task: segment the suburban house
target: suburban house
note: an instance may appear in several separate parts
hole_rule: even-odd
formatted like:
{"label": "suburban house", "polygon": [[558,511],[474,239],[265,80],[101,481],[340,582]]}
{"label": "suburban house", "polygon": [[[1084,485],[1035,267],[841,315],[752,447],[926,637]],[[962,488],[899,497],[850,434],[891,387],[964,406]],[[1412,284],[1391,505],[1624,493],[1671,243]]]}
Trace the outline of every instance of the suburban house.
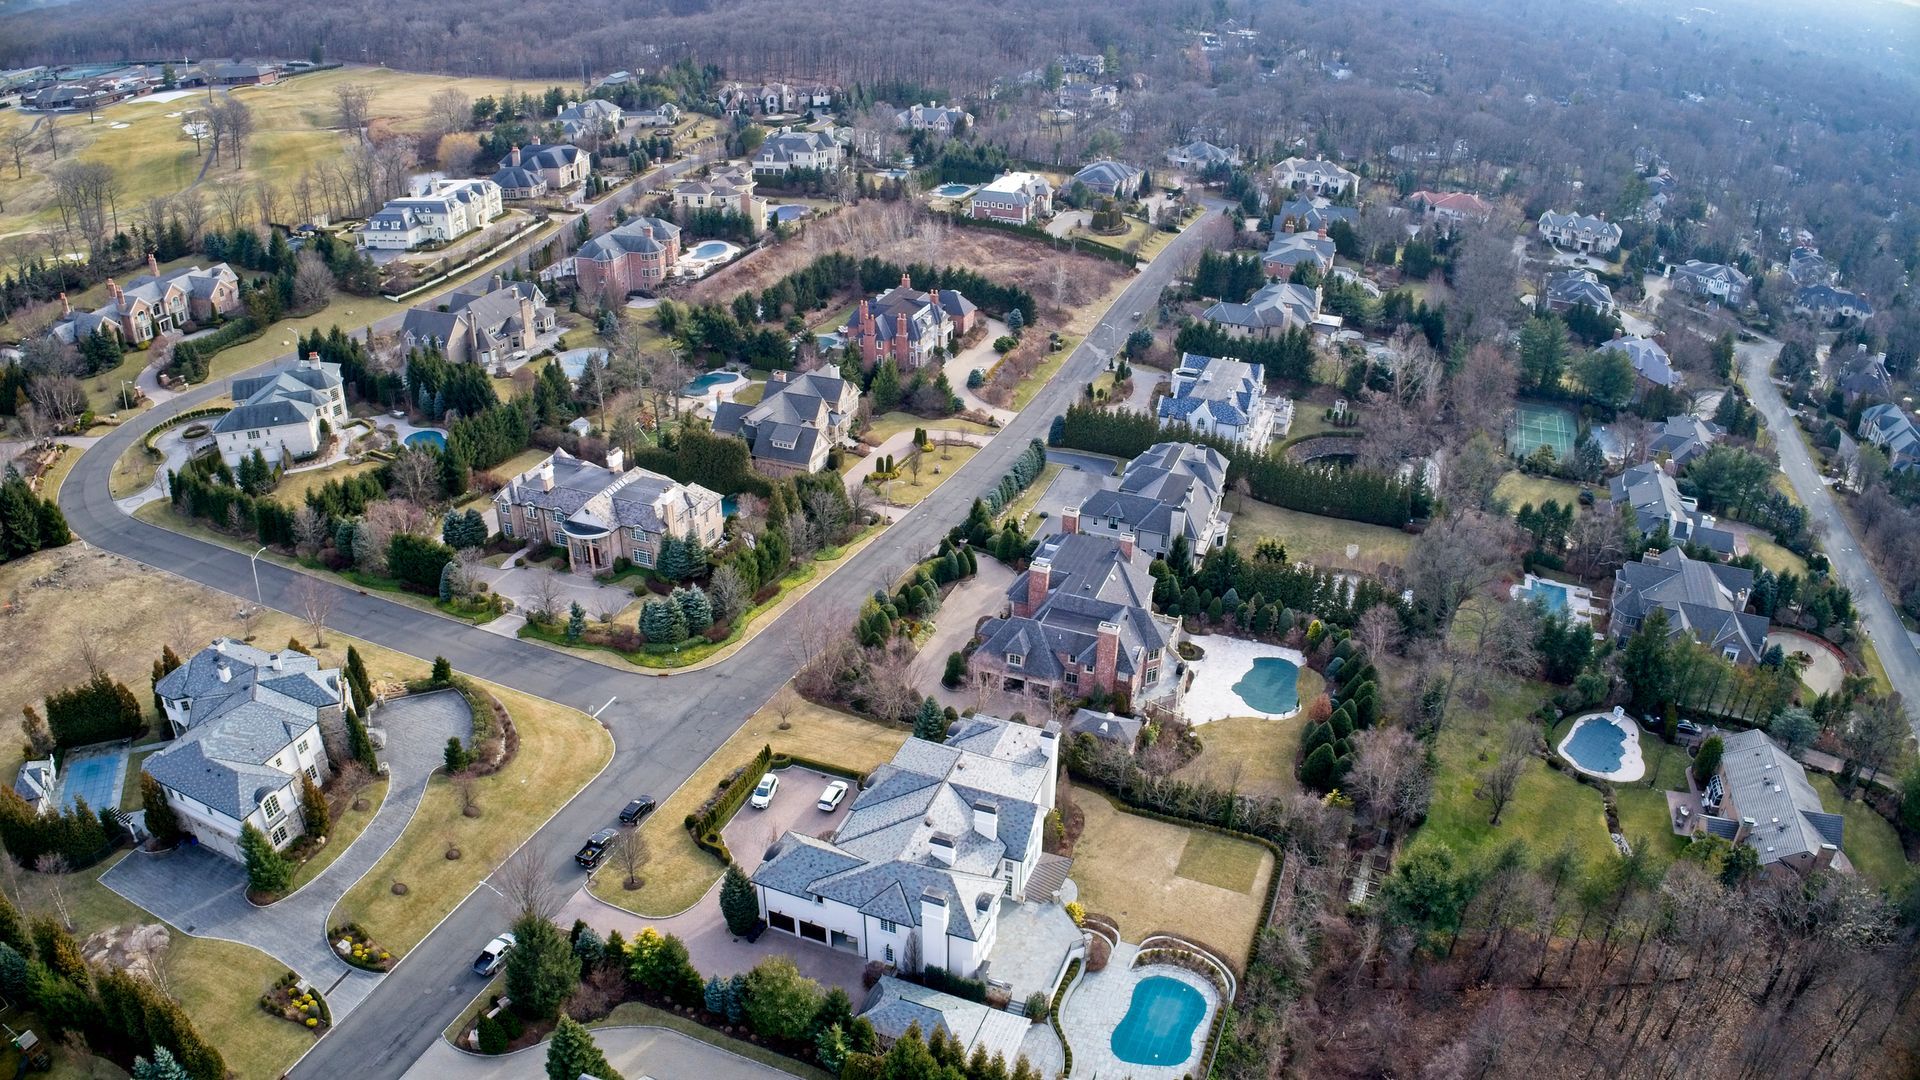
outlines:
{"label": "suburban house", "polygon": [[783,175],[790,169],[796,168],[825,171],[841,168],[844,163],[845,151],[829,134],[818,131],[797,131],[783,126],[778,132],[770,135],[765,139],[752,161],[752,169],[755,175]]}
{"label": "suburban house", "polygon": [[929,131],[942,135],[950,135],[971,125],[973,121],[972,115],[961,108],[928,102],[924,105],[914,104],[896,113],[896,119],[899,127],[915,131]]}
{"label": "suburban house", "polygon": [[841,330],[849,349],[857,349],[864,367],[872,367],[882,357],[892,357],[902,372],[914,370],[932,361],[934,349],[949,350],[981,321],[975,306],[957,291],[936,289],[923,292],[912,288],[909,276],[903,273],[900,285],[870,300],[863,300]]}
{"label": "suburban house", "polygon": [[632,293],[655,291],[672,275],[681,253],[681,228],[661,218],[641,216],[630,219],[625,223],[588,241],[576,253],[572,262],[579,291],[586,297],[610,298],[616,305]]}
{"label": "suburban house", "polygon": [[578,147],[564,144],[552,145],[532,144],[524,147],[514,146],[490,179],[500,187],[504,199],[532,199],[569,188],[584,181],[590,170],[590,156]]}
{"label": "suburban house", "polygon": [[1799,288],[1794,295],[1794,311],[1822,320],[1871,318],[1875,310],[1872,304],[1864,297],[1852,291],[1824,283],[1819,283]]}
{"label": "suburban house", "polygon": [[1590,270],[1575,269],[1554,275],[1548,279],[1543,296],[1546,308],[1558,313],[1584,306],[1604,315],[1612,314],[1617,308],[1609,288]]}
{"label": "suburban house", "polygon": [[1839,272],[1813,247],[1796,247],[1790,251],[1787,267],[1787,273],[1796,286],[1807,286],[1819,284],[1834,284]]}
{"label": "suburban house", "polygon": [[673,207],[683,217],[690,212],[712,210],[734,214],[747,219],[751,235],[757,236],[764,230],[769,212],[768,200],[755,194],[756,183],[752,170],[743,165],[714,166],[707,177],[677,181],[671,191]]}
{"label": "suburban house", "polygon": [[1450,233],[1461,224],[1468,222],[1484,224],[1492,218],[1494,207],[1474,194],[1454,192],[1439,193],[1423,190],[1414,192],[1407,201],[1410,209],[1426,223],[1432,225],[1441,233]]}
{"label": "suburban house", "polygon": [[680,118],[680,110],[674,103],[665,102],[651,108],[628,114],[625,118],[639,126],[652,128],[673,126]]}
{"label": "suburban house", "polygon": [[1180,168],[1201,171],[1214,166],[1238,167],[1243,161],[1238,148],[1224,149],[1204,140],[1198,140],[1188,144],[1170,149],[1165,155],[1168,163]]}
{"label": "suburban house", "polygon": [[453,362],[493,365],[505,362],[514,352],[531,351],[538,336],[556,329],[556,315],[537,286],[529,282],[509,282],[495,274],[489,285],[475,285],[449,295],[445,301],[434,307],[411,307],[403,319],[399,338],[406,347],[437,349]]}
{"label": "suburban house", "polygon": [[1132,200],[1137,194],[1144,174],[1141,170],[1114,160],[1099,160],[1082,167],[1072,178],[1069,185],[1078,184],[1090,192],[1122,201]]}
{"label": "suburban house", "polygon": [[1638,378],[1652,385],[1671,388],[1679,386],[1682,381],[1681,375],[1673,368],[1668,353],[1653,339],[1630,335],[1622,335],[1598,346],[1600,351],[1618,351],[1627,354]]}
{"label": "suburban house", "polygon": [[1324,198],[1310,196],[1287,200],[1275,215],[1271,231],[1277,237],[1284,232],[1323,233],[1336,221],[1345,221],[1352,225],[1359,217],[1355,207],[1333,205]]}
{"label": "suburban house", "polygon": [[1614,505],[1632,508],[1636,526],[1644,535],[1652,536],[1664,525],[1670,538],[1677,544],[1699,544],[1723,555],[1733,555],[1735,538],[1730,531],[1718,528],[1715,517],[1699,512],[1696,500],[1680,495],[1673,477],[1657,462],[1647,462],[1628,469],[1609,480],[1609,497]]}
{"label": "suburban house", "polygon": [[1061,106],[1083,110],[1114,107],[1119,103],[1120,88],[1112,84],[1097,84],[1089,82],[1076,82],[1063,85],[1058,92],[1057,101]]}
{"label": "suburban house", "polygon": [[1754,580],[1753,572],[1735,566],[1692,560],[1676,546],[1661,553],[1646,553],[1641,561],[1626,563],[1615,572],[1610,629],[1616,638],[1625,641],[1655,609],[1666,611],[1670,636],[1689,635],[1728,660],[1743,664],[1756,664],[1765,652],[1768,620],[1763,616],[1744,612]]}
{"label": "suburban house", "polygon": [[326,444],[328,431],[339,431],[349,419],[339,364],[321,362],[316,352],[296,366],[260,376],[234,378],[230,391],[238,404],[215,421],[212,430],[223,461],[233,468],[258,450],[269,465],[286,464],[318,454]]}
{"label": "suburban house", "polygon": [[1319,288],[1284,282],[1274,282],[1258,290],[1245,303],[1217,302],[1206,309],[1200,317],[1221,327],[1233,336],[1266,338],[1297,327],[1310,327],[1320,311],[1321,293]]}
{"label": "suburban house", "polygon": [[1830,352],[1827,367],[1833,372],[1832,385],[1841,390],[1848,406],[1863,399],[1877,401],[1893,400],[1894,392],[1891,374],[1886,365],[1886,354],[1871,352],[1865,344],[1857,344],[1853,352],[1836,355]]}
{"label": "suburban house", "polygon": [[1683,467],[1710,447],[1725,431],[1713,423],[1690,415],[1669,416],[1658,428],[1648,447],[1650,454],[1667,456],[1676,466]]}
{"label": "suburban house", "polygon": [[1336,254],[1335,242],[1320,232],[1277,232],[1261,257],[1263,272],[1270,278],[1287,278],[1296,266],[1310,263],[1323,275],[1332,269]]}
{"label": "suburban house", "polygon": [[987,673],[1006,692],[1049,702],[1059,695],[1073,700],[1100,693],[1136,704],[1175,693],[1179,681],[1172,649],[1178,636],[1178,622],[1151,612],[1152,581],[1130,535],[1117,538],[1075,532],[1048,538],[1008,591],[1008,614],[982,622],[977,633],[981,643],[969,657],[972,671]]}
{"label": "suburban house", "polygon": [[1175,538],[1186,538],[1192,569],[1198,569],[1208,551],[1226,544],[1232,515],[1222,509],[1221,500],[1226,487],[1227,461],[1218,450],[1190,443],[1170,442],[1156,444],[1127,463],[1117,487],[1092,493],[1078,506],[1063,509],[1061,524],[1063,532],[1130,540],[1149,559],[1169,557]]}
{"label": "suburban house", "polygon": [[1556,246],[1576,251],[1597,254],[1610,253],[1618,248],[1622,233],[1621,227],[1600,217],[1575,213],[1561,213],[1550,210],[1542,213],[1538,223],[1539,231],[1544,238]]}
{"label": "suburban house", "polygon": [[970,201],[969,216],[976,219],[989,219],[1025,225],[1051,216],[1053,188],[1044,177],[1028,172],[1008,172],[976,190]]}
{"label": "suburban house", "polygon": [[365,248],[388,250],[409,250],[427,243],[452,241],[481,228],[503,212],[502,189],[491,179],[440,179],[433,182],[417,194],[391,200],[368,220],[361,236],[361,243]]}
{"label": "suburban house", "polygon": [[1296,191],[1308,191],[1317,196],[1338,197],[1350,191],[1357,190],[1360,179],[1356,174],[1330,161],[1292,157],[1280,162],[1272,171],[1273,181],[1276,185]]}
{"label": "suburban house", "polygon": [[1266,393],[1263,365],[1186,353],[1171,377],[1171,393],[1158,400],[1156,410],[1161,429],[1183,429],[1218,437],[1254,454],[1263,454],[1273,436],[1279,410]]}
{"label": "suburban house", "polygon": [[156,257],[148,254],[148,273],[130,280],[124,288],[107,278],[108,303],[92,312],[74,310],[64,293],[60,294],[62,317],[49,331],[56,339],[74,344],[99,329],[117,335],[124,345],[141,346],[162,332],[184,333],[193,324],[209,324],[240,309],[239,279],[225,262],[203,269],[196,265],[160,274]]}
{"label": "suburban house", "polygon": [[1818,792],[1809,783],[1803,766],[1760,729],[1721,734],[1723,751],[1719,768],[1698,793],[1698,815],[1693,812],[1693,793],[1668,793],[1675,833],[1690,836],[1703,832],[1755,849],[1761,871],[1778,876],[1805,875],[1831,868],[1850,872],[1853,867],[1840,850],[1844,834],[1844,816],[1823,811]]}
{"label": "suburban house", "polygon": [[997,1057],[1009,1063],[1021,1061],[1021,1045],[1033,1021],[1026,1017],[890,976],[882,976],[869,993],[859,1014],[871,1024],[883,1047],[892,1044],[916,1027],[923,1038],[931,1039],[936,1031],[942,1031],[962,1048],[963,1055],[970,1059],[978,1051],[987,1061]]}
{"label": "suburban house", "polygon": [[1749,283],[1748,277],[1736,268],[1722,264],[1689,260],[1682,265],[1671,267],[1669,276],[1674,288],[1701,298],[1714,300],[1731,307],[1740,307],[1746,302]]}
{"label": "suburban house", "polygon": [[1080,707],[1067,722],[1065,734],[1070,741],[1075,735],[1085,734],[1102,741],[1131,750],[1135,747],[1144,722],[1138,718],[1118,716],[1110,711],[1099,711]]}
{"label": "suburban house", "polygon": [[638,567],[655,567],[663,542],[670,537],[709,546],[720,542],[724,521],[721,495],[696,484],[684,484],[644,468],[625,468],[622,450],[609,450],[605,467],[581,460],[561,449],[510,481],[493,497],[503,537],[566,548],[571,572],[590,574],[611,572],[620,558]]}
{"label": "suburban house", "polygon": [[159,680],[154,687],[175,739],[145,760],[141,768],[164,788],[184,832],[210,851],[242,862],[239,840],[244,824],[254,825],[278,850],[303,833],[302,777],[322,784],[331,772],[324,732],[344,732],[345,712],[354,707],[350,686],[339,669],[322,669],[314,658],[293,650],[270,652],[222,637]]}
{"label": "suburban house", "polygon": [[1897,404],[1883,403],[1866,408],[1861,414],[1857,430],[1861,439],[1878,447],[1886,454],[1893,470],[1903,472],[1920,470],[1920,425]]}
{"label": "suburban house", "polygon": [[626,118],[622,109],[612,101],[596,98],[590,98],[562,108],[556,116],[564,137],[570,141],[577,141],[586,138],[610,137],[618,133]]}
{"label": "suburban house", "polygon": [[55,797],[58,785],[57,765],[52,757],[23,762],[16,776],[13,789],[37,814],[50,814],[61,808]]}
{"label": "suburban house", "polygon": [[1029,882],[1042,856],[1042,825],[1054,805],[1060,729],[1056,721],[1038,728],[977,714],[957,722],[943,743],[909,737],[892,760],[870,774],[841,824],[828,840],[788,831],[751,876],[768,928],[914,973],[936,966],[961,977],[974,977],[987,962],[997,942],[1001,903],[1027,899]]}
{"label": "suburban house", "polygon": [[771,371],[763,399],[754,406],[722,401],[716,407],[712,428],[719,434],[738,434],[749,446],[754,467],[763,474],[777,477],[825,469],[829,451],[847,437],[858,408],[859,384],[847,382],[836,367],[826,366],[811,372]]}

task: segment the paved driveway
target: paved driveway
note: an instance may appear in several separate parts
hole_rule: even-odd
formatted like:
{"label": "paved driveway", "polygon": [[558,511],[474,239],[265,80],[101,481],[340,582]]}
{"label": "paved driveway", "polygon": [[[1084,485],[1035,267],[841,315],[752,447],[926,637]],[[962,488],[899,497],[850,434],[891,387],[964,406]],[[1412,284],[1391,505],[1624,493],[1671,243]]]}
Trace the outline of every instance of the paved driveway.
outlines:
{"label": "paved driveway", "polygon": [[567,612],[574,601],[580,603],[591,619],[606,611],[616,614],[635,601],[631,586],[606,585],[587,575],[552,570],[544,566],[526,566],[516,565],[499,568],[483,566],[476,567],[476,575],[487,582],[489,589],[511,600],[519,612],[530,611],[537,607],[536,596],[543,580],[551,581],[557,607],[561,613]]}
{"label": "paved driveway", "polygon": [[443,764],[447,738],[471,736],[471,717],[464,699],[452,690],[391,701],[372,714],[373,726],[386,730],[387,740],[383,755],[392,775],[389,791],[375,817],[351,846],[307,885],[270,907],[256,907],[246,899],[244,868],[200,846],[188,846],[157,855],[134,851],[100,878],[109,888],[185,933],[240,942],[265,951],[324,992],[336,1022],[364,1000],[382,976],[349,966],[335,955],[326,939],[331,912],[339,900],[397,841],[425,793],[430,775]]}
{"label": "paved driveway", "polygon": [[[1061,516],[1064,509],[1080,505],[1093,494],[1104,489],[1117,487],[1118,481],[1107,472],[1114,465],[1110,459],[1086,457],[1069,453],[1061,456],[1066,467],[1057,473],[1035,505],[1028,519],[1029,532],[1038,540],[1059,533]],[[1049,451],[1049,461],[1056,460],[1057,451]]]}
{"label": "paved driveway", "polygon": [[963,649],[972,638],[980,621],[984,618],[997,615],[1007,604],[1006,592],[1016,578],[1014,572],[995,558],[978,559],[978,571],[974,578],[958,584],[945,599],[936,615],[934,630],[909,667],[909,683],[931,694],[943,705],[965,708],[973,704],[973,693],[964,683],[958,690],[950,690],[941,684],[948,655]]}

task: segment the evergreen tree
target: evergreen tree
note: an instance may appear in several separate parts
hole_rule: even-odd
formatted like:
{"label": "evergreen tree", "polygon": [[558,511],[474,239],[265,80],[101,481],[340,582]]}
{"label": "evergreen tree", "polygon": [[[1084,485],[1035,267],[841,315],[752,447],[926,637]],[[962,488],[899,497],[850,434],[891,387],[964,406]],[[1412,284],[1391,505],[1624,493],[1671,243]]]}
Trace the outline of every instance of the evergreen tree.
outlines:
{"label": "evergreen tree", "polygon": [[133,1080],[191,1080],[190,1075],[178,1062],[170,1050],[163,1046],[155,1046],[151,1059],[141,1056],[136,1057],[131,1076]]}
{"label": "evergreen tree", "polygon": [[687,639],[688,633],[685,617],[678,605],[670,599],[654,598],[646,601],[643,606],[638,626],[649,643],[662,644],[676,644]]}
{"label": "evergreen tree", "polygon": [[948,727],[947,721],[937,701],[930,696],[923,698],[915,717],[913,733],[914,737],[937,743],[944,742]]}
{"label": "evergreen tree", "polygon": [[739,936],[746,936],[760,919],[757,894],[750,880],[737,864],[730,863],[723,880],[720,896],[720,905],[730,933]]}
{"label": "evergreen tree", "polygon": [[181,832],[178,816],[170,804],[164,788],[153,777],[142,771],[140,775],[140,784],[147,830],[161,846],[172,846],[178,842]]}
{"label": "evergreen tree", "polygon": [[571,604],[569,617],[565,632],[566,640],[569,644],[577,644],[584,634],[586,627],[586,612],[582,605],[576,601]]}
{"label": "evergreen tree", "polygon": [[443,754],[444,769],[450,774],[456,774],[465,770],[472,762],[471,755],[456,735],[448,738]]}
{"label": "evergreen tree", "polygon": [[347,713],[346,720],[349,750],[351,756],[371,773],[378,773],[378,760],[360,710],[356,708]]}
{"label": "evergreen tree", "polygon": [[700,634],[713,625],[714,618],[710,599],[705,592],[697,586],[687,586],[673,591],[671,598],[681,611],[689,637]]}
{"label": "evergreen tree", "polygon": [[903,393],[899,370],[891,357],[881,360],[875,369],[868,392],[876,413],[891,412],[899,407]]}
{"label": "evergreen tree", "polygon": [[453,674],[450,662],[444,657],[436,656],[432,666],[430,679],[433,683],[443,685],[452,681]]}
{"label": "evergreen tree", "polygon": [[249,891],[254,893],[275,894],[284,892],[290,883],[293,871],[291,863],[273,847],[267,836],[251,823],[245,823],[242,828],[240,843],[248,879]]}
{"label": "evergreen tree", "polygon": [[515,947],[508,955],[506,969],[507,992],[517,1013],[530,1019],[541,1020],[552,1018],[578,985],[580,966],[565,935],[548,919],[532,913],[520,917],[512,928],[516,941]]}
{"label": "evergreen tree", "polygon": [[303,822],[307,835],[318,838],[330,835],[332,822],[329,807],[321,789],[312,779],[303,774],[301,791]]}
{"label": "evergreen tree", "polygon": [[1693,767],[1696,780],[1703,785],[1709,782],[1718,770],[1724,753],[1724,745],[1720,736],[1715,735],[1707,738],[1701,745],[1695,756]]}
{"label": "evergreen tree", "polygon": [[559,1018],[552,1035],[546,1062],[546,1070],[549,1080],[579,1080],[584,1077],[594,1077],[600,1080],[624,1080],[612,1067],[586,1027],[563,1013]]}

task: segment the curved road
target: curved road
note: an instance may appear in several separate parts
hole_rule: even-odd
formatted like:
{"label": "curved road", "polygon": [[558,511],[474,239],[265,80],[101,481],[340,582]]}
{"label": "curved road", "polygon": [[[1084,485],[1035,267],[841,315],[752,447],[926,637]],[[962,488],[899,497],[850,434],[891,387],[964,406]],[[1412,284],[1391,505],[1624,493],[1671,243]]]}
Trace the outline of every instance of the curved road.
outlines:
{"label": "curved road", "polygon": [[1778,386],[1772,380],[1772,368],[1780,349],[1780,342],[1765,339],[1736,346],[1747,392],[1773,434],[1782,469],[1816,528],[1826,532],[1823,548],[1840,583],[1848,589],[1892,685],[1903,696],[1916,737],[1920,737],[1920,658],[1880,579],[1814,463]]}
{"label": "curved road", "polygon": [[[329,582],[338,595],[330,625],[335,629],[418,657],[446,656],[456,668],[597,715],[615,736],[615,756],[604,772],[529,840],[551,854],[554,882],[564,894],[578,888],[581,878],[568,858],[579,838],[604,825],[632,793],[673,791],[790,678],[799,656],[780,633],[762,632],[724,664],[667,678],[619,671],[548,648],[511,639]],[[961,521],[975,496],[999,479],[1030,438],[1044,438],[1050,419],[1072,403],[1134,328],[1130,312],[1150,310],[1204,230],[1189,226],[1127,287],[1056,377],[997,437],[932,494],[836,571],[833,589],[816,588],[779,619],[785,625],[848,625],[864,597],[890,586],[911,563],[934,549],[951,524]],[[295,1065],[294,1075],[399,1078],[478,991],[468,966],[472,954],[510,915],[489,885],[475,890],[380,983],[367,1000]],[[107,477],[119,455],[167,417],[206,403],[228,389],[223,380],[175,397],[114,430],[83,454],[61,491],[60,502],[75,533],[91,544],[244,598],[253,594],[253,567],[242,553],[138,521],[121,512],[110,497]],[[259,590],[266,605],[295,613],[294,587],[304,574],[264,561],[258,565]]]}

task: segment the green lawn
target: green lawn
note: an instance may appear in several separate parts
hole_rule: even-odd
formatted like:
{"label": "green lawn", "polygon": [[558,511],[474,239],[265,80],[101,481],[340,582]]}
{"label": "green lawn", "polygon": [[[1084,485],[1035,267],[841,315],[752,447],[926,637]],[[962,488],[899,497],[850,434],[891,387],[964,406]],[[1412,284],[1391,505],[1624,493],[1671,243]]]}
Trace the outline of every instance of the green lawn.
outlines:
{"label": "green lawn", "polygon": [[1832,779],[1824,775],[1809,773],[1809,779],[1819,794],[1824,809],[1830,813],[1839,813],[1844,817],[1843,851],[1859,872],[1881,887],[1892,889],[1912,877],[1913,867],[1906,859],[1895,828],[1864,802],[1843,800]]}
{"label": "green lawn", "polygon": [[765,394],[766,386],[765,381],[755,381],[735,391],[731,399],[734,403],[742,405],[755,405],[761,402]]}
{"label": "green lawn", "polygon": [[1514,510],[1527,503],[1540,507],[1550,500],[1558,501],[1562,506],[1573,506],[1577,516],[1581,509],[1577,499],[1582,486],[1571,482],[1545,477],[1533,476],[1517,471],[1510,471],[1501,478],[1495,489],[1496,496],[1507,501]]}
{"label": "green lawn", "polygon": [[329,467],[289,473],[283,476],[273,492],[274,499],[282,504],[296,509],[306,505],[307,492],[317,490],[331,480],[347,478],[364,473],[375,471],[384,463],[377,461],[366,461],[358,463],[344,462]]}
{"label": "green lawn", "polygon": [[1192,830],[1189,835],[1175,871],[1180,877],[1239,893],[1245,893],[1251,890],[1259,874],[1260,861],[1248,857],[1247,845],[1244,841],[1204,830]]}
{"label": "green lawn", "polygon": [[[1237,495],[1228,501],[1233,518],[1229,535],[1243,553],[1250,554],[1261,539],[1272,537],[1283,541],[1290,558],[1336,569],[1370,570],[1382,563],[1404,565],[1411,549],[1413,537],[1399,530],[1289,510]],[[1350,559],[1346,550],[1351,545],[1358,546],[1358,553]]]}
{"label": "green lawn", "polygon": [[889,504],[900,506],[915,506],[977,453],[978,449],[970,445],[957,445],[949,447],[938,447],[919,456],[919,475],[916,479],[912,467],[903,463],[896,466],[899,475],[893,480],[872,486],[879,492]]}
{"label": "green lawn", "polygon": [[293,892],[309,882],[334,861],[357,839],[377,813],[387,793],[389,782],[382,777],[362,791],[360,798],[366,802],[365,810],[354,810],[349,803],[336,817],[325,847],[297,867],[288,892]]}
{"label": "green lawn", "polygon": [[1808,573],[1806,561],[1800,556],[1780,545],[1757,530],[1746,532],[1745,540],[1748,550],[1763,566],[1777,574],[1788,573],[1804,578]]}
{"label": "green lawn", "polygon": [[942,430],[959,432],[992,433],[995,429],[983,424],[956,418],[929,419],[901,411],[891,411],[871,418],[861,437],[877,444],[903,431],[911,432],[914,428],[927,428],[931,437],[933,432]]}
{"label": "green lawn", "polygon": [[[1636,782],[1615,785],[1615,805],[1623,835],[1637,848],[1644,847],[1656,863],[1663,865],[1678,857],[1688,844],[1686,839],[1673,833],[1668,814],[1666,795],[1667,790],[1685,790],[1689,758],[1684,750],[1642,729],[1639,733],[1639,741],[1649,774]],[[1551,739],[1556,747],[1570,725],[1562,725],[1555,728]]]}

